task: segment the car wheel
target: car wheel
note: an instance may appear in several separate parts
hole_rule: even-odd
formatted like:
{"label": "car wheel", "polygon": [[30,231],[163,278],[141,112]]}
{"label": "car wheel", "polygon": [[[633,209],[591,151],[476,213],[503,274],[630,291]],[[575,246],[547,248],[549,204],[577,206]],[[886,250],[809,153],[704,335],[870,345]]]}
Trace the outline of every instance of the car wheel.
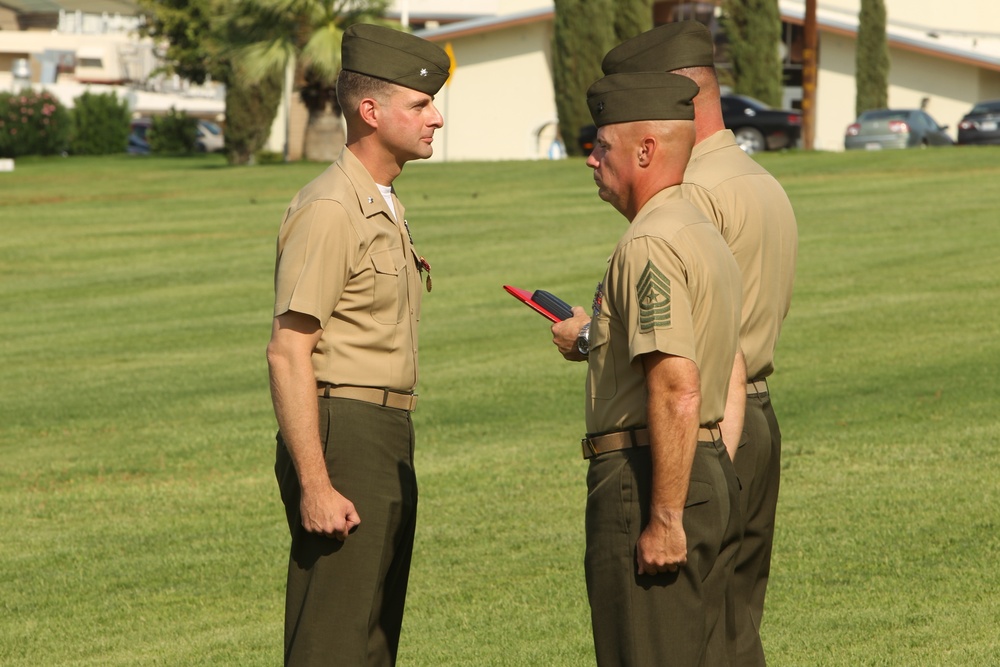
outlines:
{"label": "car wheel", "polygon": [[734,131],[736,143],[749,155],[766,149],[764,137],[760,131],[751,127],[743,127]]}

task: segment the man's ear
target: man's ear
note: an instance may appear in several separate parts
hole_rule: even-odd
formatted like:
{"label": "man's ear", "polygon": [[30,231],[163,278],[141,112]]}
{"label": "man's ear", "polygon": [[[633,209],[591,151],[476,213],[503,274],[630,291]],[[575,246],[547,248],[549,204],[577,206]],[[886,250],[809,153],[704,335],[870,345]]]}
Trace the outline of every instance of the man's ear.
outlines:
{"label": "man's ear", "polygon": [[365,124],[373,128],[377,128],[380,115],[380,109],[378,101],[373,98],[363,98],[359,105],[359,113],[360,117]]}
{"label": "man's ear", "polygon": [[639,148],[638,155],[638,162],[641,167],[649,167],[653,162],[653,158],[658,147],[657,139],[654,136],[648,135],[642,138]]}

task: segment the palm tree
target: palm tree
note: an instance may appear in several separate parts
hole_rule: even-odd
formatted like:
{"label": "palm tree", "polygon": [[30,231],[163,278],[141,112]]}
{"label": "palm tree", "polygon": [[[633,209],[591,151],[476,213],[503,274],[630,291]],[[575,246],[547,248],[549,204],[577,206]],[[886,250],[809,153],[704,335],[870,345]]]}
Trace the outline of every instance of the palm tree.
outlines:
{"label": "palm tree", "polygon": [[344,145],[345,139],[335,94],[335,82],[340,70],[341,39],[345,28],[354,23],[378,23],[391,0],[240,0],[237,20],[231,23],[241,33],[233,36],[234,54],[241,64],[240,70],[249,82],[258,82],[278,72],[294,71],[294,84],[309,112],[303,156],[308,160],[329,162],[335,159]]}

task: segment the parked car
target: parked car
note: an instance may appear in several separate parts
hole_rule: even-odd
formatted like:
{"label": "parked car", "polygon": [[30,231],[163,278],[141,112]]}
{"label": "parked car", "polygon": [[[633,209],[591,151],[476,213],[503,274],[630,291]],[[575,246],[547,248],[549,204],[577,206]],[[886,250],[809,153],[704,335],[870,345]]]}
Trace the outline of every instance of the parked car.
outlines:
{"label": "parked car", "polygon": [[596,141],[597,129],[596,125],[590,124],[582,127],[579,132],[577,140],[580,148],[585,156],[589,156],[594,146],[595,141]]}
{"label": "parked car", "polygon": [[946,133],[947,126],[941,126],[927,113],[918,109],[878,109],[864,112],[847,128],[844,143],[845,149],[864,149],[871,150],[950,145],[954,143],[950,136]]}
{"label": "parked car", "polygon": [[[723,119],[726,128],[732,130],[740,147],[749,154],[764,150],[775,150],[797,146],[801,131],[801,113],[795,110],[775,109],[760,101],[747,96],[727,94],[721,96]],[[597,129],[595,125],[588,125],[581,128],[578,137],[578,144],[585,155],[589,155],[596,139]]]}
{"label": "parked car", "polygon": [[127,152],[130,154],[147,154],[151,152],[147,134],[152,125],[151,119],[147,118],[133,119],[130,124],[130,130],[127,142]]}
{"label": "parked car", "polygon": [[224,135],[221,127],[215,123],[210,121],[199,119],[198,124],[198,135],[195,143],[196,147],[199,152],[218,152],[224,150]]}
{"label": "parked car", "polygon": [[958,127],[958,144],[1000,144],[1000,100],[992,100],[977,103],[960,121]]}
{"label": "parked car", "polygon": [[[224,150],[224,136],[222,128],[216,123],[198,118],[197,125],[197,135],[194,148],[199,152],[216,152]],[[147,154],[151,152],[147,134],[152,126],[152,120],[148,118],[140,118],[131,121],[128,139],[127,152],[131,154]]]}
{"label": "parked car", "polygon": [[746,153],[751,154],[764,150],[776,150],[797,146],[801,133],[802,116],[799,111],[788,109],[775,109],[763,102],[744,95],[726,94],[720,96],[725,127],[733,131],[737,142]]}

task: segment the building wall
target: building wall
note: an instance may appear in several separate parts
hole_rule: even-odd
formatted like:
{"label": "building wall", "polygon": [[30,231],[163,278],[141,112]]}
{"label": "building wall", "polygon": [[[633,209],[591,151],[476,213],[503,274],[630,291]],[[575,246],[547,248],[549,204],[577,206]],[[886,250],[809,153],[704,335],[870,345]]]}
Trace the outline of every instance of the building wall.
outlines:
{"label": "building wall", "polygon": [[[938,29],[965,32],[1000,32],[1000,4],[994,0],[951,0],[945,3],[940,0],[885,0],[886,11],[889,22],[898,22],[921,25]],[[857,16],[860,11],[860,0],[818,0],[819,8],[838,10]]]}
{"label": "building wall", "polygon": [[814,148],[818,150],[843,150],[843,139],[845,128],[855,119],[854,109],[856,93],[855,76],[855,39],[823,32],[820,36],[818,55],[819,59],[816,88],[816,124],[814,138]]}
{"label": "building wall", "polygon": [[[468,35],[451,40],[457,66],[449,83],[437,94],[435,102],[445,118],[445,126],[436,133],[433,161],[534,159],[547,158],[555,137],[557,116],[550,67],[551,21],[544,21],[505,29]],[[445,45],[447,39],[443,36],[438,44]],[[567,139],[575,140],[575,134]]]}

